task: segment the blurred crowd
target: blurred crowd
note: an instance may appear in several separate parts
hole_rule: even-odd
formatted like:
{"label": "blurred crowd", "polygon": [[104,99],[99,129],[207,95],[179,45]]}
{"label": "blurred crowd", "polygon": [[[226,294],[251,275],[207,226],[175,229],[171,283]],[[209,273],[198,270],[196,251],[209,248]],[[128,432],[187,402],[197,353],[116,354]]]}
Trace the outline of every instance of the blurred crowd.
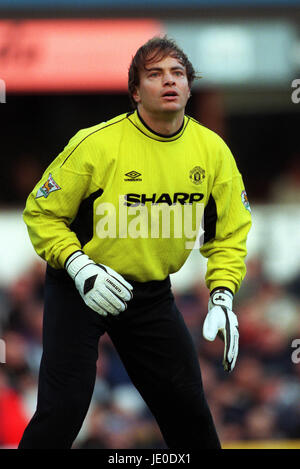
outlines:
{"label": "blurred crowd", "polygon": [[[239,317],[240,351],[235,370],[231,374],[224,373],[222,365],[223,345],[220,339],[210,343],[202,338],[202,324],[206,313],[209,292],[203,282],[196,279],[193,288],[183,293],[174,292],[177,304],[190,330],[198,352],[205,392],[222,442],[262,440],[300,439],[300,324],[299,320],[300,306],[300,274],[286,285],[271,283],[265,276],[261,259],[251,259],[247,264],[247,278],[235,298],[235,311]],[[38,372],[42,349],[42,336],[44,277],[45,264],[41,261],[34,264],[31,269],[19,278],[8,288],[0,290],[0,314],[1,322],[0,337],[5,346],[5,363],[0,363],[0,448],[15,448],[27,423],[34,412],[36,404]],[[166,448],[156,423],[141,397],[133,386],[108,336],[104,334],[99,344],[98,372],[92,402],[85,422],[74,444],[74,448],[99,449],[129,449]]]}

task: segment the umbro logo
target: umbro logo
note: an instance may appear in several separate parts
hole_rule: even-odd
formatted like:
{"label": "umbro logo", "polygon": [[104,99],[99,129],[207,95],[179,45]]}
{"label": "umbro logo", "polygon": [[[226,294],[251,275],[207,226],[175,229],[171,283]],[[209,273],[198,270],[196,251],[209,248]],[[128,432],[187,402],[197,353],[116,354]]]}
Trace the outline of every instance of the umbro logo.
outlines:
{"label": "umbro logo", "polygon": [[123,181],[142,181],[142,178],[138,177],[141,176],[141,173],[138,172],[134,170],[124,174],[128,177],[123,179],[125,180]]}

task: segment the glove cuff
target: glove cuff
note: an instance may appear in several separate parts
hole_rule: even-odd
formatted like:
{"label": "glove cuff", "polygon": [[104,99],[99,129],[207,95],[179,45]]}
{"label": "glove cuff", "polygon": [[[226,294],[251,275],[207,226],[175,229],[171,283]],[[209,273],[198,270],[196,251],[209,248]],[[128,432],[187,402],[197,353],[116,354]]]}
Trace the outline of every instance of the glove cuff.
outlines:
{"label": "glove cuff", "polygon": [[232,292],[230,290],[223,288],[215,288],[211,293],[209,301],[209,311],[212,307],[217,306],[224,306],[232,310],[233,296]]}
{"label": "glove cuff", "polygon": [[220,287],[217,287],[212,290],[211,289],[210,296],[211,296],[217,291],[223,291],[231,294],[233,298],[234,294],[228,287],[218,286]]}
{"label": "glove cuff", "polygon": [[72,279],[75,280],[76,275],[77,275],[82,268],[89,264],[95,264],[88,256],[81,251],[76,251],[70,256],[68,258],[65,264],[65,268]]}

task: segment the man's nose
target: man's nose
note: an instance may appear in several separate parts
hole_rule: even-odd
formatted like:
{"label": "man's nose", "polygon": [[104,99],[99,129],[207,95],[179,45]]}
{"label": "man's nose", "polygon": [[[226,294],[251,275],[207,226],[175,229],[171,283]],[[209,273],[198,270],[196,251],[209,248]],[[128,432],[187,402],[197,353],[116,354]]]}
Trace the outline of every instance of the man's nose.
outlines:
{"label": "man's nose", "polygon": [[171,75],[173,74],[168,73],[166,74],[165,74],[163,78],[163,82],[164,86],[166,85],[170,85],[168,86],[175,84],[175,81],[173,76]]}

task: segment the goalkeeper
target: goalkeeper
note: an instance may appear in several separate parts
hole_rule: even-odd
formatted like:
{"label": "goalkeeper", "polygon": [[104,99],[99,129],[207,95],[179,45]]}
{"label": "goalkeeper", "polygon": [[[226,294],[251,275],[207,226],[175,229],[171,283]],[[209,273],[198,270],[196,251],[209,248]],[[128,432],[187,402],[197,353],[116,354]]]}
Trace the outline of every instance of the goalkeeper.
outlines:
{"label": "goalkeeper", "polygon": [[[43,333],[43,353],[40,367],[37,409],[22,437],[19,448],[46,449],[70,449],[85,418],[91,400],[95,382],[99,340],[105,332],[109,335],[131,379],[156,419],[168,448],[203,449],[220,449],[221,445],[204,394],[198,358],[191,336],[174,301],[169,275],[180,270],[191,251],[186,244],[191,239],[181,227],[187,224],[187,208],[203,204],[204,234],[200,250],[207,259],[206,283],[211,295],[203,328],[204,337],[212,342],[219,334],[224,340],[223,366],[228,373],[234,368],[238,352],[238,322],[232,306],[234,295],[238,290],[245,275],[246,240],[251,224],[250,209],[241,175],[229,148],[220,137],[184,113],[195,74],[192,64],[175,42],[165,37],[151,39],[136,51],[129,69],[129,92],[134,110],[77,133],[48,168],[28,198],[24,212],[24,218],[34,249],[47,263]],[[147,231],[156,226],[148,209],[165,207],[174,210],[174,223],[168,236]]]}

